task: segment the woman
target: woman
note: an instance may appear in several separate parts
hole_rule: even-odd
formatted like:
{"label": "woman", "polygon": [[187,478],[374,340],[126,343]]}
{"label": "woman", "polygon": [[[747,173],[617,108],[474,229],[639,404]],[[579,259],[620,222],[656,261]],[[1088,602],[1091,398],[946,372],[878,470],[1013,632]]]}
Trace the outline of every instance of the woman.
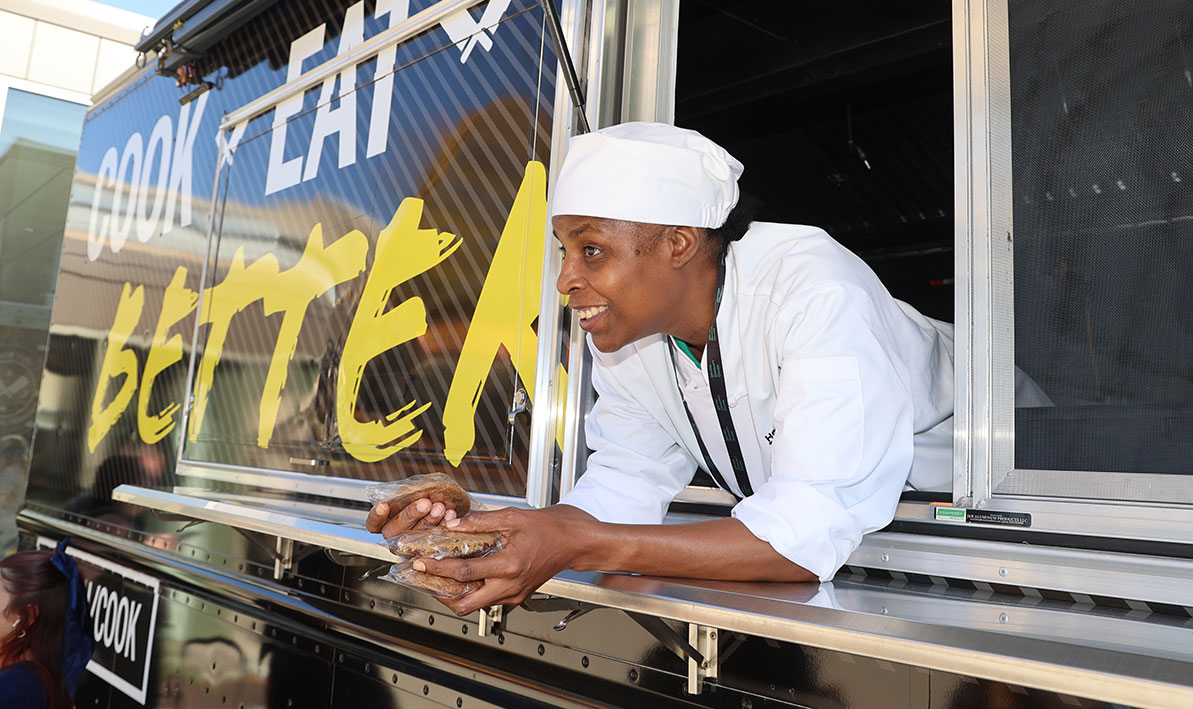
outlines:
{"label": "woman", "polygon": [[68,709],[73,706],[72,694],[92,653],[94,642],[84,631],[87,614],[85,594],[76,565],[65,553],[66,539],[53,551],[27,551],[0,560],[0,632],[8,631],[0,640],[0,706],[13,709]]}
{"label": "woman", "polygon": [[[889,523],[903,489],[947,488],[951,470],[952,406],[952,344],[948,331],[891,297],[866,264],[814,227],[753,223],[738,202],[741,163],[701,134],[661,124],[631,123],[573,138],[552,198],[552,226],[565,254],[557,286],[579,317],[594,357],[593,382],[599,397],[585,425],[591,451],[585,474],[560,504],[541,510],[499,510],[445,522],[460,531],[501,531],[504,550],[479,560],[417,560],[415,568],[463,580],[486,579],[483,588],[447,605],[462,614],[493,604],[518,603],[561,569],[602,570],[688,578],[769,581],[829,580],[866,534]],[[659,525],[670,502],[690,481],[698,465],[739,500],[730,518],[687,524]],[[390,521],[387,508],[375,508],[366,523],[370,530],[393,534],[412,525],[445,519],[446,512],[426,502]]]}

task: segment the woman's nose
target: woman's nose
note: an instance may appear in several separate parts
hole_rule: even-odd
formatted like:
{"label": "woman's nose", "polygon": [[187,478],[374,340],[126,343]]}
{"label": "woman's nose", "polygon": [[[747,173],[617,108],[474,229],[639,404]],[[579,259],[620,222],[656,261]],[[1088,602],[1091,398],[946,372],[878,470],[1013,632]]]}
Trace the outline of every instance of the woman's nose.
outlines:
{"label": "woman's nose", "polygon": [[556,286],[559,293],[563,295],[569,295],[577,291],[581,288],[581,282],[576,273],[572,260],[565,257],[562,262],[559,277],[558,275]]}

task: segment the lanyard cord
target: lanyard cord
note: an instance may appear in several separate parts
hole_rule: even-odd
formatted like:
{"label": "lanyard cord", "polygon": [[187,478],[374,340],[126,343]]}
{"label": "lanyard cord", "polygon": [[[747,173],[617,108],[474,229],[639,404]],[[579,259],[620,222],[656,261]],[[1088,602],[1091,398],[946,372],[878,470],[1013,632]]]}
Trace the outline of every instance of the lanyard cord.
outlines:
{"label": "lanyard cord", "polygon": [[[714,314],[705,351],[709,363],[708,372],[713,401],[736,480],[743,496],[750,497],[753,493],[729,408],[717,330],[716,316],[721,305],[726,277],[726,258],[723,253],[719,262]],[[677,386],[689,421],[708,471],[718,486],[740,499],[729,487],[709,455],[680,384],[674,344],[669,343],[668,348],[671,358]]]}

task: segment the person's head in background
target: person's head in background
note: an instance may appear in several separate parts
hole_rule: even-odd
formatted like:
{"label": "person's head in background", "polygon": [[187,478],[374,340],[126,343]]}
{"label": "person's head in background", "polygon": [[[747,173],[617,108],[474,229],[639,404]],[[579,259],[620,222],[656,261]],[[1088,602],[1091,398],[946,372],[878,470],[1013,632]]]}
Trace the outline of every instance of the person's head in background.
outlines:
{"label": "person's head in background", "polygon": [[73,706],[64,678],[63,665],[64,636],[68,609],[69,591],[67,577],[52,563],[52,553],[48,551],[28,551],[15,554],[0,561],[0,668],[23,662],[31,662],[47,699],[46,706],[50,709],[68,708]]}

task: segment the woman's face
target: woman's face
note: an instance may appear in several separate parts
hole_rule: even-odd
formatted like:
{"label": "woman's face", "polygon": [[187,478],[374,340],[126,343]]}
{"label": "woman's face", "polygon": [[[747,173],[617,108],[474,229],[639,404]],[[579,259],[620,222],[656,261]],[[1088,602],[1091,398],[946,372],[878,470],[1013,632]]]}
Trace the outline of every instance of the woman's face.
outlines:
{"label": "woman's face", "polygon": [[667,227],[591,217],[560,215],[552,219],[555,235],[562,247],[563,260],[557,286],[560,293],[569,296],[569,305],[580,317],[580,326],[591,335],[594,344],[601,352],[613,352],[641,338],[667,331],[676,308],[670,297],[677,280],[664,234]]}

